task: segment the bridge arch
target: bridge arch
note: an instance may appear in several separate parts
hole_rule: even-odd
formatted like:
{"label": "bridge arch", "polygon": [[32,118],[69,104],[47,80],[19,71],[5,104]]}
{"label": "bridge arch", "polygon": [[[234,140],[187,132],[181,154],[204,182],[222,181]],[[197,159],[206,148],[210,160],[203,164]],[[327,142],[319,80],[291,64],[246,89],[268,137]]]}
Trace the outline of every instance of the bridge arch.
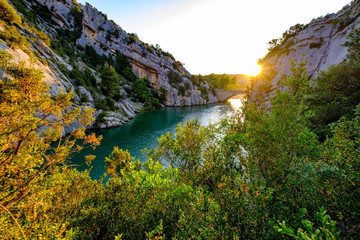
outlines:
{"label": "bridge arch", "polygon": [[245,95],[245,91],[230,91],[218,89],[216,89],[216,95],[218,99],[220,102],[224,102],[237,95]]}

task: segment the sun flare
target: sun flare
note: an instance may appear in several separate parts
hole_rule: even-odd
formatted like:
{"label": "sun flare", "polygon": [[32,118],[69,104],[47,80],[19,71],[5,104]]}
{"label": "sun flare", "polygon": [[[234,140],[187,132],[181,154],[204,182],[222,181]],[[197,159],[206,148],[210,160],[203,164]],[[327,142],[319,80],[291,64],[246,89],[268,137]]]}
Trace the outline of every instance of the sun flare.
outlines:
{"label": "sun flare", "polygon": [[253,67],[248,69],[248,76],[255,76],[260,74],[262,70],[262,66],[261,65],[257,65]]}

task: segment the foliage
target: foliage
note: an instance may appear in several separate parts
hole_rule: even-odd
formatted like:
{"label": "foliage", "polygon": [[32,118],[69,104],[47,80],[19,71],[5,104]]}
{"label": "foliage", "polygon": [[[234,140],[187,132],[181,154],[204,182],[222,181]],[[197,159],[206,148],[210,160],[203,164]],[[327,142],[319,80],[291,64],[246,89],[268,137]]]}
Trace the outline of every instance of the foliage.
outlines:
{"label": "foliage", "polygon": [[160,94],[159,95],[159,100],[161,103],[165,103],[166,99],[167,91],[164,87],[160,87],[159,90]]}
{"label": "foliage", "polygon": [[[82,24],[82,19],[83,15],[81,9],[77,5],[71,9],[70,10],[70,16],[72,16],[74,20],[74,28],[81,32]],[[81,34],[80,32],[79,36]]]}
{"label": "foliage", "polygon": [[269,53],[276,51],[280,46],[285,45],[288,39],[294,36],[301,31],[307,28],[308,25],[299,24],[295,24],[297,25],[292,26],[287,30],[283,33],[282,37],[278,39],[272,39],[272,40],[268,42],[269,48],[268,47]]}
{"label": "foliage", "polygon": [[275,228],[278,232],[289,236],[295,239],[300,240],[316,240],[325,238],[326,239],[341,240],[339,232],[337,232],[336,227],[336,222],[331,220],[330,216],[326,215],[326,210],[322,207],[319,212],[314,216],[318,219],[321,224],[319,228],[313,230],[314,225],[315,224],[308,220],[303,220],[302,223],[305,231],[300,228],[297,230],[297,234],[289,227],[287,227],[285,221],[279,224],[280,227],[276,226]]}
{"label": "foliage", "polygon": [[0,20],[2,20],[10,24],[16,23],[17,24],[21,24],[21,17],[17,14],[15,9],[5,0],[0,0]]}
{"label": "foliage", "polygon": [[81,100],[79,101],[84,102],[89,102],[89,100],[88,96],[84,94],[84,95],[81,96]]}
{"label": "foliage", "polygon": [[331,134],[330,123],[338,121],[341,117],[345,115],[351,118],[355,116],[353,109],[360,103],[360,84],[359,71],[360,65],[359,36],[358,38],[359,29],[355,29],[352,33],[349,34],[348,40],[345,44],[348,48],[349,53],[346,61],[336,66],[332,66],[325,72],[321,72],[314,82],[315,83],[306,99],[306,103],[309,108],[313,110],[315,114],[311,119],[310,127],[318,134],[321,140],[325,140],[326,136]]}
{"label": "foliage", "polygon": [[137,34],[134,33],[130,33],[129,32],[128,37],[126,41],[127,44],[130,45],[136,43],[136,41],[140,41],[141,42],[139,39],[138,35],[137,37]]}
{"label": "foliage", "polygon": [[178,72],[171,70],[170,70],[167,75],[169,80],[169,83],[172,87],[177,88],[178,85],[183,82],[183,80],[181,76]]}
{"label": "foliage", "polygon": [[[47,92],[49,88],[42,81],[42,72],[24,67],[23,64],[13,65],[7,61],[11,58],[1,50],[0,66],[7,72],[7,77],[0,80],[1,87],[0,102],[1,113],[0,130],[0,183],[1,187],[0,198],[0,233],[4,239],[24,238],[35,239],[41,236],[47,238],[64,236],[64,223],[78,201],[82,200],[94,185],[90,180],[87,173],[80,173],[69,169],[64,165],[70,153],[80,150],[83,146],[76,146],[76,139],[84,139],[84,144],[95,146],[99,144],[99,140],[94,135],[86,136],[84,126],[91,124],[92,120],[92,111],[88,109],[74,108],[67,110],[71,105],[72,92],[59,94],[56,98],[51,98]],[[76,118],[77,124],[75,129],[68,137],[63,137],[63,128],[73,123]],[[70,202],[70,196],[77,200]],[[88,183],[86,188],[80,183]]]}
{"label": "foliage", "polygon": [[344,46],[348,47],[348,52],[347,59],[350,61],[356,61],[360,59],[360,28],[357,28],[350,32],[347,38],[349,40],[344,43]]}
{"label": "foliage", "polygon": [[98,109],[102,109],[106,111],[113,111],[117,110],[117,106],[116,108],[115,103],[110,97],[105,97],[107,98],[101,99],[95,102],[95,108]]}
{"label": "foliage", "polygon": [[145,102],[151,100],[152,95],[150,90],[148,86],[148,83],[146,78],[141,78],[136,80],[133,87],[133,91],[135,95],[141,102]]}
{"label": "foliage", "polygon": [[104,118],[109,116],[108,115],[105,111],[104,111],[102,112],[98,115],[96,119],[96,123],[98,126],[106,121],[105,120]]}
{"label": "foliage", "polygon": [[197,121],[187,121],[183,128],[181,122],[176,129],[177,133],[173,139],[170,134],[170,132],[158,139],[160,145],[153,150],[149,152],[151,158],[158,160],[164,161],[174,168],[178,168],[182,172],[187,172],[196,171],[200,164],[202,156],[201,149],[203,145],[204,141],[204,131],[199,122]]}
{"label": "foliage", "polygon": [[52,14],[51,12],[46,5],[38,4],[34,4],[36,5],[32,6],[33,9],[36,14],[44,20],[48,22],[53,22],[52,18]]}
{"label": "foliage", "polygon": [[118,51],[116,51],[115,56],[115,60],[114,67],[117,72],[122,75],[128,80],[134,83],[137,78],[135,74],[133,73],[132,68],[129,62],[126,57],[125,57]]}
{"label": "foliage", "polygon": [[39,31],[35,28],[34,27],[30,28],[31,31],[36,34],[38,38],[40,38],[47,46],[51,46],[50,45],[51,42],[49,37],[42,31]]}
{"label": "foliage", "polygon": [[111,66],[106,62],[104,65],[101,73],[102,85],[105,89],[105,94],[108,95],[112,94],[114,91],[115,90],[116,90],[120,83],[119,81],[120,79],[118,75],[113,66]]}
{"label": "foliage", "polygon": [[125,176],[125,173],[132,170],[131,168],[134,160],[135,159],[131,158],[129,153],[127,150],[123,151],[122,149],[118,149],[118,147],[115,147],[113,151],[109,157],[105,159],[106,167],[106,172],[112,177],[121,177]]}
{"label": "foliage", "polygon": [[19,48],[24,49],[28,48],[29,43],[26,38],[25,36],[18,32],[18,30],[13,26],[6,26],[5,31],[0,31],[0,38],[4,39],[11,48]]}
{"label": "foliage", "polygon": [[96,51],[93,46],[89,45],[87,45],[86,44],[84,53],[82,56],[82,60],[91,67],[98,69],[101,69],[104,65],[106,62],[110,62],[108,58],[104,55],[100,56]]}
{"label": "foliage", "polygon": [[207,75],[203,76],[203,79],[208,83],[210,87],[214,89],[218,89],[233,90],[239,87],[236,77],[225,74],[209,74],[211,75]]}
{"label": "foliage", "polygon": [[309,48],[311,49],[316,48],[320,48],[323,44],[323,38],[320,38],[319,42],[314,42],[310,43]]}
{"label": "foliage", "polygon": [[185,96],[186,92],[186,87],[184,85],[180,85],[178,88],[179,93],[181,96]]}
{"label": "foliage", "polygon": [[356,20],[359,15],[360,14],[358,14],[354,16],[350,16],[352,15],[352,11],[350,9],[346,11],[345,11],[342,17],[335,19],[332,23],[333,27],[338,29],[337,30],[337,31],[341,31],[350,24]]}

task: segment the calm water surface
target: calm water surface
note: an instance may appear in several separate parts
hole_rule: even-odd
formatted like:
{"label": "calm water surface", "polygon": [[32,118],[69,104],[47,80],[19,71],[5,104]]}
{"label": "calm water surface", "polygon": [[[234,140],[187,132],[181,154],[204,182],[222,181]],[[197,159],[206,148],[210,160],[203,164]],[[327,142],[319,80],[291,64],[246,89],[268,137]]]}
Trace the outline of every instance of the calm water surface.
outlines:
{"label": "calm water surface", "polygon": [[187,119],[191,120],[196,118],[200,121],[201,125],[206,126],[219,120],[224,117],[234,113],[230,105],[220,104],[211,104],[213,105],[201,106],[167,108],[138,114],[136,118],[126,125],[114,128],[107,129],[91,130],[90,133],[94,132],[98,135],[102,135],[103,139],[100,146],[95,149],[85,149],[78,154],[73,156],[71,160],[72,163],[82,165],[77,167],[80,171],[90,168],[84,164],[84,156],[89,154],[96,155],[96,159],[92,162],[90,176],[94,179],[99,179],[105,172],[105,157],[109,156],[115,146],[124,149],[128,149],[131,155],[142,162],[146,161],[146,157],[140,151],[145,148],[151,149],[158,145],[157,139],[167,132],[174,134],[178,123],[185,123]]}

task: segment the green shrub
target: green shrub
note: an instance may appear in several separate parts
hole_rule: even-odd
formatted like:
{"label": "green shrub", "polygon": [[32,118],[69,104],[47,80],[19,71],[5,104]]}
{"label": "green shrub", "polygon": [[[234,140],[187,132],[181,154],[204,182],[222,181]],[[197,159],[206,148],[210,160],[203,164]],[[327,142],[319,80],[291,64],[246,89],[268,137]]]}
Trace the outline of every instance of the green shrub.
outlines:
{"label": "green shrub", "polygon": [[99,110],[100,109],[102,109],[106,111],[114,111],[118,109],[115,107],[115,103],[111,98],[107,97],[105,99],[101,99],[95,102],[95,108]]}
{"label": "green shrub", "polygon": [[111,95],[116,90],[120,83],[119,81],[120,79],[118,75],[113,66],[110,65],[106,62],[103,67],[101,74],[102,83],[102,87],[104,87],[106,95]]}
{"label": "green shrub", "polygon": [[133,87],[133,91],[138,100],[142,102],[150,101],[152,96],[150,89],[149,90],[148,84],[146,78],[142,78],[136,80]]}
{"label": "green shrub", "polygon": [[74,20],[74,24],[75,26],[73,27],[79,31],[81,31],[82,27],[82,20],[83,14],[80,8],[78,7],[80,6],[76,6],[71,9],[70,10],[70,14],[73,18]]}
{"label": "green shrub", "polygon": [[112,32],[112,36],[116,39],[119,39],[120,35],[120,33],[118,29],[116,29]]}
{"label": "green shrub", "polygon": [[175,88],[178,88],[176,87],[180,85],[179,84],[183,82],[183,80],[181,76],[178,72],[171,70],[170,70],[167,75],[169,80],[169,84]]}
{"label": "green shrub", "polygon": [[74,82],[79,86],[85,86],[85,81],[84,81],[82,72],[76,67],[74,67],[71,71],[69,75],[70,78],[76,81]]}
{"label": "green shrub", "polygon": [[83,94],[85,95],[81,95],[81,100],[79,101],[84,102],[89,102],[89,97],[88,99],[87,95]]}
{"label": "green shrub", "polygon": [[159,100],[161,103],[165,103],[166,99],[167,91],[164,87],[160,87],[159,90],[160,94],[159,95]]}
{"label": "green shrub", "polygon": [[135,74],[133,72],[132,68],[129,66],[128,66],[121,72],[123,76],[127,79],[132,82],[135,82],[137,78]]}
{"label": "green shrub", "polygon": [[121,99],[125,99],[125,96],[122,95],[118,92],[114,94],[112,98],[116,101],[120,101]]}
{"label": "green shrub", "polygon": [[323,44],[323,38],[320,38],[319,42],[316,42],[310,43],[309,48],[310,46],[310,49],[316,48],[320,48]]}
{"label": "green shrub", "polygon": [[109,116],[108,115],[104,110],[103,112],[102,112],[97,116],[96,120],[96,124],[99,125],[105,122],[104,118]]}
{"label": "green shrub", "polygon": [[[61,64],[59,66],[58,64],[58,69],[66,76],[68,77],[70,74],[70,72],[65,65]],[[56,60],[52,60],[52,62],[56,62]]]}
{"label": "green shrub", "polygon": [[181,96],[185,96],[186,91],[186,87],[182,85],[181,84],[178,88],[179,93]]}
{"label": "green shrub", "polygon": [[340,236],[340,232],[336,228],[336,222],[331,220],[330,216],[326,214],[326,210],[321,206],[320,212],[316,213],[315,218],[317,218],[317,221],[321,223],[318,227],[314,229],[314,223],[308,220],[301,221],[303,226],[305,230],[301,228],[298,229],[296,235],[292,227],[287,227],[285,221],[279,224],[279,226],[275,226],[275,230],[280,233],[291,237],[297,240],[311,240],[324,239],[341,240]]}

